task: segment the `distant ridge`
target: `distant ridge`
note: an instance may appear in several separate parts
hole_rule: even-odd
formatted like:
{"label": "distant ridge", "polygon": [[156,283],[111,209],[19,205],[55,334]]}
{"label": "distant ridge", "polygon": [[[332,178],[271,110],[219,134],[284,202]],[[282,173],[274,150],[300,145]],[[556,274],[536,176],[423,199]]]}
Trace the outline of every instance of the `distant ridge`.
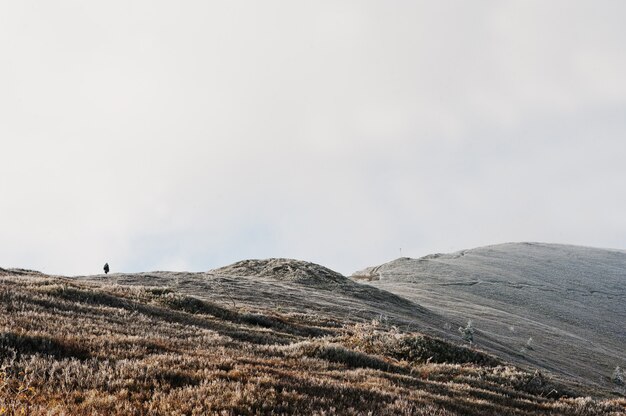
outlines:
{"label": "distant ridge", "polygon": [[352,277],[384,290],[400,295],[450,319],[472,321],[480,333],[475,340],[480,345],[480,335],[492,337],[507,347],[508,351],[498,351],[509,359],[520,364],[527,363],[584,383],[610,386],[610,374],[616,366],[624,367],[626,363],[626,306],[626,251],[557,244],[535,243],[507,243],[465,250],[447,254],[435,254],[415,259],[403,258],[356,272]]}
{"label": "distant ridge", "polygon": [[42,273],[34,270],[18,268],[10,268],[8,269],[0,268],[0,275],[29,275],[33,274],[40,275],[44,273]]}

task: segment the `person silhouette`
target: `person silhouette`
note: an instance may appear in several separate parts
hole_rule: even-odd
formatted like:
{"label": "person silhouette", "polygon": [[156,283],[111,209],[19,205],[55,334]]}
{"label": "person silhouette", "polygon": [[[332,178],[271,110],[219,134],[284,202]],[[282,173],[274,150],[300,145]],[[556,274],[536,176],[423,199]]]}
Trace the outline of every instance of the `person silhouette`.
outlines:
{"label": "person silhouette", "polygon": [[105,262],[104,269],[105,274],[108,274],[109,270],[109,266],[107,262],[106,264]]}

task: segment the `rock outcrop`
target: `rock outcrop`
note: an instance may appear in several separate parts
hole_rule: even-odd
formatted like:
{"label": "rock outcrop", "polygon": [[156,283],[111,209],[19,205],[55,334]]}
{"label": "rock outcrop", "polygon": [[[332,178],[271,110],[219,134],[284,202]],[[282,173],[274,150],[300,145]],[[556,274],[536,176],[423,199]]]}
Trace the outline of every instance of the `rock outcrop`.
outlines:
{"label": "rock outcrop", "polygon": [[267,277],[310,284],[345,283],[349,283],[348,279],[339,273],[317,264],[299,260],[279,258],[273,258],[261,260],[245,260],[237,262],[228,266],[212,270],[213,273],[222,275],[233,276],[250,276]]}

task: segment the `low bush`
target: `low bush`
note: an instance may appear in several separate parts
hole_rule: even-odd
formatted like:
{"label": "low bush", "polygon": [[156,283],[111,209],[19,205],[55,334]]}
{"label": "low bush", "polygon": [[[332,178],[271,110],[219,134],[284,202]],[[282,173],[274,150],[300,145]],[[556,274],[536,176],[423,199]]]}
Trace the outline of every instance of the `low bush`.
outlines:
{"label": "low bush", "polygon": [[393,328],[383,331],[376,321],[371,324],[361,324],[356,326],[352,336],[348,340],[349,345],[353,345],[357,348],[369,353],[388,355],[396,359],[411,362],[427,362],[460,364],[469,363],[485,366],[494,366],[502,364],[499,360],[489,354],[462,346],[457,346],[449,342],[421,334],[401,333]]}

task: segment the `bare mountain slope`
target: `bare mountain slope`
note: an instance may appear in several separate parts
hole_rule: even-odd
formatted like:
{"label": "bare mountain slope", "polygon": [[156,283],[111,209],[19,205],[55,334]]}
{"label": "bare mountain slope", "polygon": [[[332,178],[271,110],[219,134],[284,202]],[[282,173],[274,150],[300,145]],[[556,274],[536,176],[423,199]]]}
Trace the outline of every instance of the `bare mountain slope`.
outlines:
{"label": "bare mountain slope", "polygon": [[496,341],[506,348],[495,351],[500,355],[519,364],[529,364],[582,383],[612,389],[610,375],[616,366],[626,367],[626,252],[573,246],[532,243],[512,243],[461,251],[456,253],[431,255],[418,259],[403,258],[355,273],[354,278],[367,281],[373,286],[398,294],[450,319],[472,321],[476,329],[475,342],[492,351],[490,342],[483,342],[482,338]]}

